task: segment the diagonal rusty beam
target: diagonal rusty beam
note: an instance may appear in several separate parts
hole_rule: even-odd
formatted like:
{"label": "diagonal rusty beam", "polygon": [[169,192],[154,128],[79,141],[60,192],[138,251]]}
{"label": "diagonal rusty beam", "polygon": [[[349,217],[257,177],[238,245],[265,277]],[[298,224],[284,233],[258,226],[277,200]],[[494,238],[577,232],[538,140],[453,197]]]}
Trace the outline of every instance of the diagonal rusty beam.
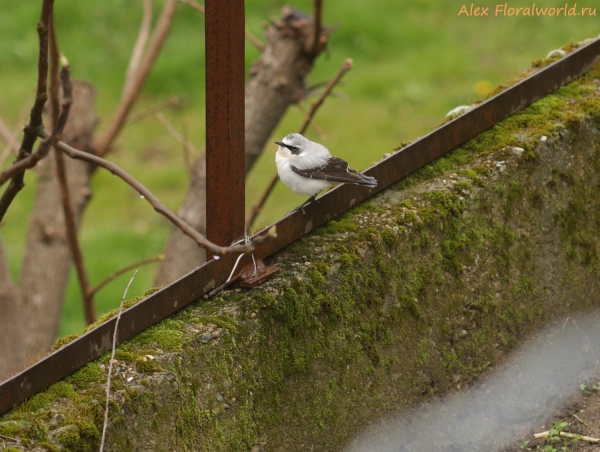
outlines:
{"label": "diagonal rusty beam", "polygon": [[583,74],[600,62],[600,38],[575,51],[480,104],[468,112],[452,120],[364,171],[378,180],[378,186],[372,190],[354,185],[342,185],[328,192],[319,199],[319,203],[312,203],[304,207],[305,216],[299,210],[277,222],[277,239],[264,244],[256,254],[263,258],[275,252],[319,226],[387,187],[519,111]]}
{"label": "diagonal rusty beam", "polygon": [[[277,251],[360,202],[449,151],[589,70],[600,61],[600,40],[596,40],[543,69],[481,104],[469,112],[449,122],[371,167],[366,172],[379,180],[377,189],[366,190],[362,187],[343,185],[329,192],[321,198],[319,204],[313,203],[305,207],[305,215],[298,211],[276,222],[277,238],[266,242],[256,252],[257,257],[265,257]],[[110,349],[115,322],[112,318],[4,382],[0,386],[0,413],[4,412],[73,372]],[[121,343],[190,303],[225,282],[233,266],[235,256],[225,256],[221,259],[210,261],[122,313],[117,340]],[[265,229],[258,234],[266,234]]]}
{"label": "diagonal rusty beam", "polygon": [[221,245],[228,245],[235,239],[243,236],[245,212],[245,151],[244,122],[245,118],[244,97],[245,82],[244,47],[245,43],[244,0],[207,0],[205,4],[206,68],[206,230],[207,238],[214,243]]}

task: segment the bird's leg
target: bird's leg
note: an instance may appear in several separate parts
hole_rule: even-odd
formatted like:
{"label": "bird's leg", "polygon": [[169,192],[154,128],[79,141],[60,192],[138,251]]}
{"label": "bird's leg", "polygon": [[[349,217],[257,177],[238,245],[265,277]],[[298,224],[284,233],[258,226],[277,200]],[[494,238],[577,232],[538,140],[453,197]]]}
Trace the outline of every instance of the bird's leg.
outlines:
{"label": "bird's leg", "polygon": [[301,210],[303,214],[305,214],[304,207],[314,201],[319,202],[317,201],[316,200],[316,195],[314,195],[309,198],[303,203],[294,210],[296,210],[300,209]]}

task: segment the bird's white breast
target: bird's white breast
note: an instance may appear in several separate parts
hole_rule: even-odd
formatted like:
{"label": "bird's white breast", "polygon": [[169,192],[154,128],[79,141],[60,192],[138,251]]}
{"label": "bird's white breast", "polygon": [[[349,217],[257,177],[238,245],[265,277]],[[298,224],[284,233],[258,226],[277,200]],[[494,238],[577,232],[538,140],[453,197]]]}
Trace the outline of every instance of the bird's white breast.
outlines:
{"label": "bird's white breast", "polygon": [[310,155],[308,156],[295,156],[291,154],[288,156],[278,150],[276,154],[276,164],[279,176],[283,183],[294,192],[304,196],[313,196],[335,184],[327,181],[307,178],[294,172],[291,167],[294,166],[299,169],[308,169],[322,167],[327,161],[329,157],[323,159],[322,157]]}

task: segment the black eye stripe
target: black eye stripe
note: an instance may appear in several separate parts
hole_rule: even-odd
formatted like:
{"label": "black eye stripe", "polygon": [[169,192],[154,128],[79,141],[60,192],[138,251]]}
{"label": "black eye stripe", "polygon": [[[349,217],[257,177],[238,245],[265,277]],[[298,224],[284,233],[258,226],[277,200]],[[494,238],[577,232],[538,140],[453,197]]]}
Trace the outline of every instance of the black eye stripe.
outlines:
{"label": "black eye stripe", "polygon": [[293,145],[287,144],[283,142],[274,142],[277,144],[282,147],[284,147],[288,149],[292,154],[296,155],[300,154],[302,149],[301,146],[297,145]]}

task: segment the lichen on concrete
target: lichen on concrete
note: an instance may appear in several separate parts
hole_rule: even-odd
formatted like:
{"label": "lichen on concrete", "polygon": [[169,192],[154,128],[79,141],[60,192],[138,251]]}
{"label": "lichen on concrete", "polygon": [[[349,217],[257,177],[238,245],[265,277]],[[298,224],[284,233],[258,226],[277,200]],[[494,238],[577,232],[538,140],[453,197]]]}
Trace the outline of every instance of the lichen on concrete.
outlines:
{"label": "lichen on concrete", "polygon": [[[196,302],[117,348],[107,449],[113,451],[238,450],[338,450],[369,424],[391,410],[404,410],[472,383],[474,379],[495,366],[512,348],[546,322],[593,304],[599,285],[600,146],[600,67],[516,114],[271,257],[268,263],[282,269],[276,277],[259,288],[225,290],[209,301]],[[105,382],[109,356],[105,355],[0,418],[0,441],[17,450],[97,451],[102,424]]]}

